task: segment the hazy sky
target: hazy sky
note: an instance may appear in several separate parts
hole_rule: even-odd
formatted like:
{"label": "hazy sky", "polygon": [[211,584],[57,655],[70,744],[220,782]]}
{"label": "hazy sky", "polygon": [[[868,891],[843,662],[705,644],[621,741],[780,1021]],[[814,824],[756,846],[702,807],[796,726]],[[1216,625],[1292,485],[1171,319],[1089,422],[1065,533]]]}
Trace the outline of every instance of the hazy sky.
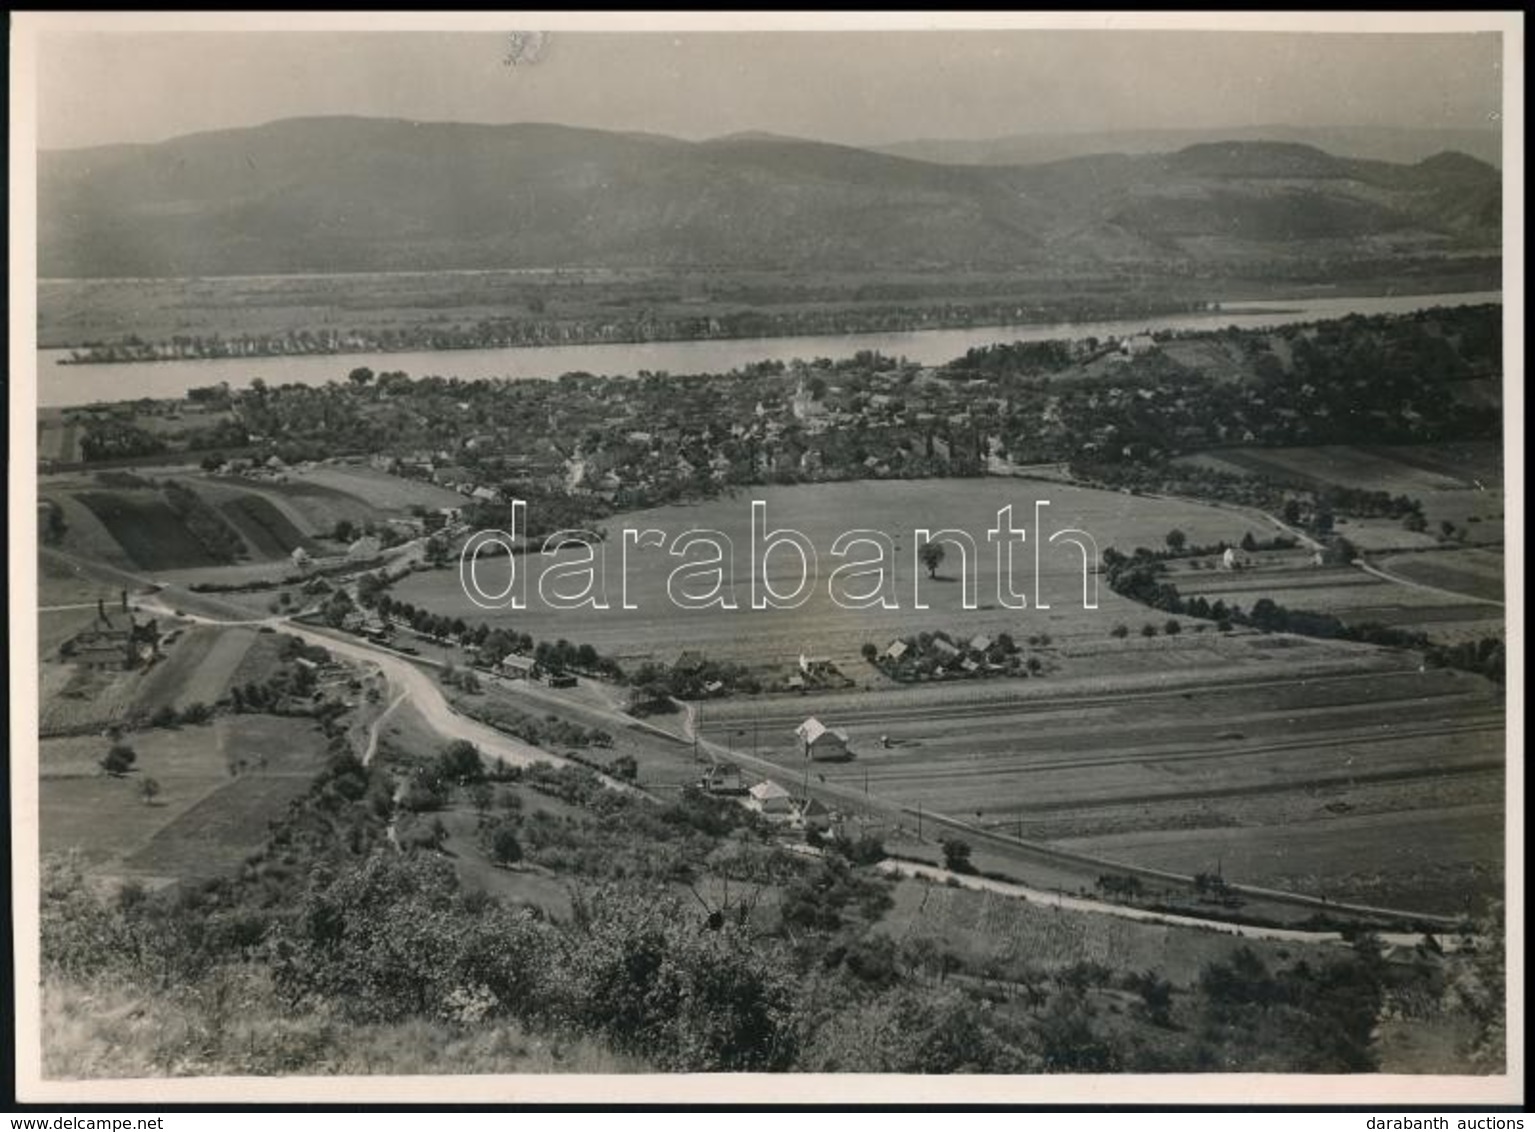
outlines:
{"label": "hazy sky", "polygon": [[303,115],[346,114],[484,122],[544,121],[699,138],[760,129],[851,144],[876,144],[921,137],[971,138],[1040,131],[1263,125],[1486,126],[1501,107],[1500,36],[1486,33],[1448,35],[1010,30],[999,31],[616,34],[554,32],[536,62],[509,67],[505,35],[475,32],[45,33],[38,57],[38,141],[46,148],[161,139],[179,134]]}

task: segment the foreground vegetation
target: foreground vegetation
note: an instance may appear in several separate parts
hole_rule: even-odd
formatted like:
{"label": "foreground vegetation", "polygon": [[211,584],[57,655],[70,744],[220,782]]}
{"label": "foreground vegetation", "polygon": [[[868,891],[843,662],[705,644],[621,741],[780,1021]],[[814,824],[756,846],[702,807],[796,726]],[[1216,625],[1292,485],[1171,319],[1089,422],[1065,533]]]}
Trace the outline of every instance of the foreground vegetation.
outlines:
{"label": "foreground vegetation", "polygon": [[[755,816],[732,804],[689,794],[667,805],[607,790],[583,767],[488,773],[473,750],[460,745],[413,769],[438,795],[409,801],[388,772],[339,756],[235,878],[150,893],[132,884],[103,894],[68,859],[48,861],[42,884],[43,959],[50,1020],[48,1063],[59,1075],[119,1075],[137,1069],[170,1074],[587,1070],[959,1072],[1370,1071],[1378,1065],[1371,1032],[1386,1008],[1479,1010],[1478,1056],[1490,1069],[1499,1056],[1501,951],[1388,964],[1371,936],[1342,951],[1302,947],[1279,961],[1233,943],[1189,985],[1084,960],[1048,971],[1023,959],[982,964],[922,937],[873,931],[890,907],[890,882],[859,864],[880,857],[878,843],[837,836],[819,858],[784,851]],[[568,916],[468,887],[433,839],[400,835],[457,795],[475,800],[485,847],[512,870],[557,865],[571,898]],[[166,1023],[158,1036],[107,1049],[108,1038],[131,1030],[122,1011],[85,1010],[85,995]],[[733,882],[736,900],[713,895]],[[523,847],[546,865],[525,863]]]}

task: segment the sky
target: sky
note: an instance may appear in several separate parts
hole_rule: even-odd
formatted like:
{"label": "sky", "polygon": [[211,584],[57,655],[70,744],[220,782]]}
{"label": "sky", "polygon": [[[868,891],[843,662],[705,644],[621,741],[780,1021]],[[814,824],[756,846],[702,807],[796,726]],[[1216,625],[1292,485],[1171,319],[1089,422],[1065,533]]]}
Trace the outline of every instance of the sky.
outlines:
{"label": "sky", "polygon": [[1496,34],[1358,34],[1085,30],[931,31],[699,32],[695,33],[551,31],[533,57],[508,64],[509,36],[498,32],[44,31],[36,57],[38,142],[44,149],[159,140],[196,131],[256,124],[294,116],[339,114],[495,123],[534,121],[701,138],[755,129],[858,146],[919,138],[986,138],[1020,133],[1274,125],[1489,127],[1501,108],[1501,37]]}

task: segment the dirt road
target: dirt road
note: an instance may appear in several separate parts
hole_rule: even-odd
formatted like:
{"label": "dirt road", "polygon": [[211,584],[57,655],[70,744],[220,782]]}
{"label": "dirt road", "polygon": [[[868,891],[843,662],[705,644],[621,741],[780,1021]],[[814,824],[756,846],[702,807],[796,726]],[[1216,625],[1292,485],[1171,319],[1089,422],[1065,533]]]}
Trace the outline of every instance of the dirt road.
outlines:
{"label": "dirt road", "polygon": [[[877,865],[878,870],[889,875],[912,877],[1020,898],[1046,906],[1171,926],[1198,928],[1246,938],[1303,943],[1345,943],[1340,932],[1281,928],[1240,923],[1153,911],[1136,907],[1062,894],[980,876],[954,873],[939,867],[901,860],[886,859]],[[1406,933],[1379,933],[1378,938],[1387,945],[1414,945],[1422,941],[1423,935]],[[1439,941],[1446,950],[1453,950],[1457,942],[1453,936]]]}

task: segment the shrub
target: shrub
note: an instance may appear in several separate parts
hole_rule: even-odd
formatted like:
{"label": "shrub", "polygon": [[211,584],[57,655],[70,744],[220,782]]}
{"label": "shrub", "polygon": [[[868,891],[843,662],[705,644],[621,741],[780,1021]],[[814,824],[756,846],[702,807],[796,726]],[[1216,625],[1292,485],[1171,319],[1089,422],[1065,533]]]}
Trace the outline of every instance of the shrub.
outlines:
{"label": "shrub", "polygon": [[99,762],[102,767],[110,776],[119,777],[127,773],[136,761],[136,753],[132,747],[122,742],[117,742],[112,745],[108,752]]}

